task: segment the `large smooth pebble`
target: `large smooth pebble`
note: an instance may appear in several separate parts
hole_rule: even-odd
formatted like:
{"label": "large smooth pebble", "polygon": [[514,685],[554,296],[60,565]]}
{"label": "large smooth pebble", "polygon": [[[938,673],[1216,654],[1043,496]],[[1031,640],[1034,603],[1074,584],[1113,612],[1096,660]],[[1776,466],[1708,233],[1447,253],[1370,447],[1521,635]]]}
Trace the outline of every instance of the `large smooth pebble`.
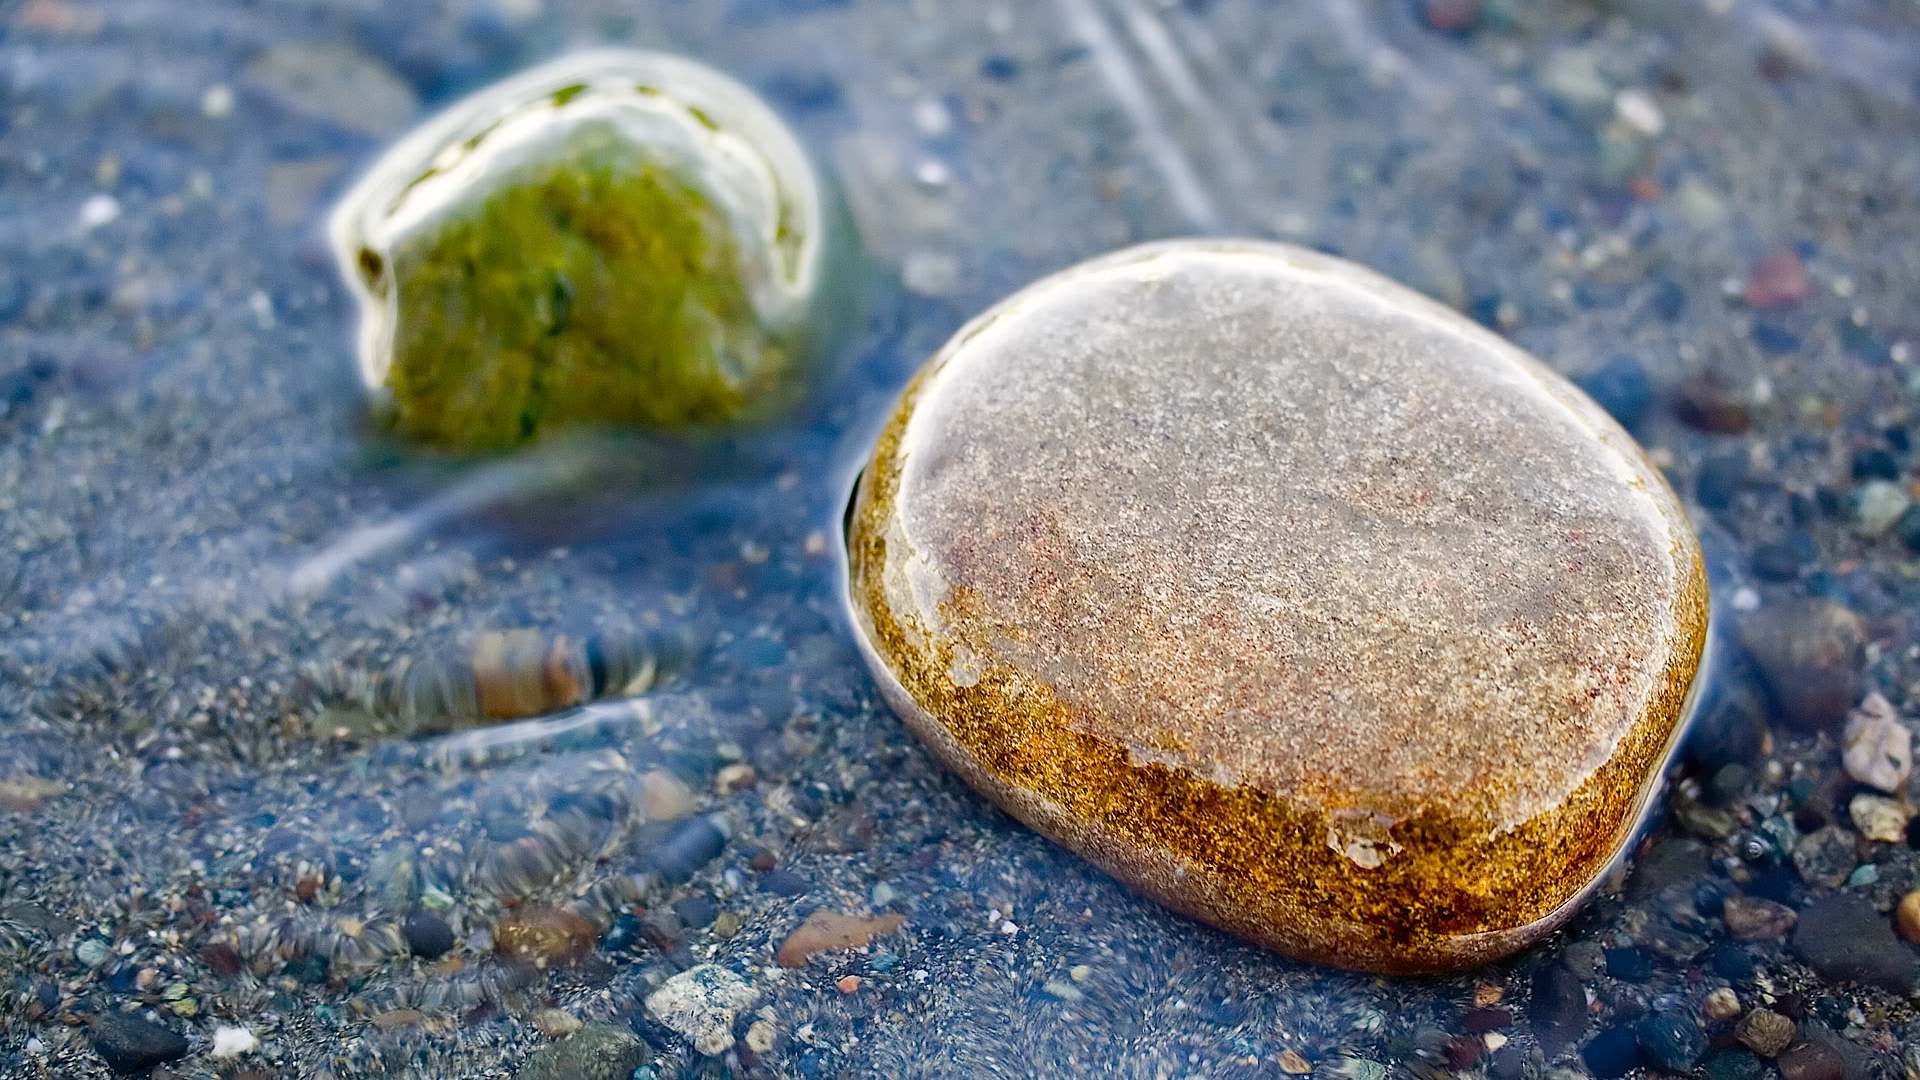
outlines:
{"label": "large smooth pebble", "polygon": [[1699,544],[1673,494],[1630,437],[1573,386],[1527,354],[1447,309],[1356,265],[1286,244],[1179,240],[1122,251],[1039,281],[966,326],[911,382],[876,445],[848,515],[850,609],[864,651],[889,701],[947,765],[1018,818],[1163,903],[1290,955],[1389,973],[1444,970],[1481,963],[1533,943],[1567,918],[1627,845],[1677,741],[1706,638],[1708,592]]}

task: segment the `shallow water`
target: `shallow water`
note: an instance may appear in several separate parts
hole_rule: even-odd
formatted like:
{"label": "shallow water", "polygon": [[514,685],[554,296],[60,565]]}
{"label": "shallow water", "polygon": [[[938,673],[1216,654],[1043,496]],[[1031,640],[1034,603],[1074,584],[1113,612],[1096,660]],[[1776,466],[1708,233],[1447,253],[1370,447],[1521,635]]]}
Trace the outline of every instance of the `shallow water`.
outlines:
{"label": "shallow water", "polygon": [[[106,1076],[84,1018],[140,1001],[191,1041],[177,1076],[512,1076],[545,1044],[540,1009],[630,1026],[657,1075],[1261,1075],[1306,1064],[1315,1074],[1611,1072],[1644,1056],[1605,1042],[1655,1016],[1699,1020],[1715,1077],[1771,1070],[1706,1013],[1713,989],[1787,1013],[1850,1074],[1899,1073],[1913,1015],[1905,995],[1816,974],[1803,947],[1731,940],[1717,900],[1743,891],[1799,908],[1837,891],[1886,907],[1920,881],[1912,846],[1859,838],[1837,746],[1842,716],[1794,725],[1777,686],[1835,677],[1818,656],[1768,668],[1734,647],[1634,873],[1547,946],[1454,980],[1376,980],[1288,963],[1154,908],[1008,820],[938,769],[877,699],[842,627],[832,542],[852,468],[904,378],[968,316],[1036,275],[1129,241],[1197,232],[1275,235],[1337,250],[1469,311],[1571,375],[1638,369],[1647,380],[1594,384],[1661,462],[1708,532],[1721,626],[1731,641],[1810,594],[1857,611],[1867,639],[1844,688],[1908,705],[1916,682],[1914,518],[1880,527],[1871,502],[1912,481],[1920,221],[1920,9],[1908,2],[1493,2],[1470,30],[1437,32],[1411,3],[1093,0],[947,6],[853,0],[423,4],[29,0],[0,10],[0,679],[0,1076]],[[607,42],[666,48],[712,62],[765,92],[840,182],[870,258],[857,328],[786,422],[698,448],[628,438],[552,443],[507,459],[440,460],[385,441],[367,425],[352,357],[352,308],[320,231],[329,201],[404,127],[463,92],[570,46]],[[521,630],[616,648],[629,675],[657,660],[657,679],[547,718],[473,729],[439,709],[478,635]],[[704,1056],[642,1004],[663,979],[705,961],[741,972],[755,994],[725,1055]],[[495,949],[512,911],[566,905],[601,931],[589,955],[537,968]],[[809,911],[902,912],[901,931],[788,970],[774,952]],[[420,908],[441,913],[459,938],[450,961],[406,957],[398,924]],[[1837,884],[1800,842],[1831,827],[1851,853]],[[259,1053],[214,1061],[214,1030],[250,1029]],[[1807,270],[1806,289],[1755,270],[1783,249]]]}

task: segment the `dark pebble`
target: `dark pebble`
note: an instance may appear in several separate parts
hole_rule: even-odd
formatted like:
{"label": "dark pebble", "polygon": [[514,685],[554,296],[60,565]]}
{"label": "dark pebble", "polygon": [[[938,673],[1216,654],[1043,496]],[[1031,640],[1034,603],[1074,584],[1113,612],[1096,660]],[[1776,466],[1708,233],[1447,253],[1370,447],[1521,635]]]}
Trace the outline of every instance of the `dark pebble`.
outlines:
{"label": "dark pebble", "polygon": [[1751,563],[1755,575],[1765,581],[1778,582],[1790,581],[1799,577],[1804,567],[1817,559],[1817,552],[1807,551],[1789,539],[1763,545],[1755,550]]}
{"label": "dark pebble", "polygon": [[669,883],[678,884],[687,881],[694,873],[717,857],[726,845],[726,834],[708,817],[692,817],[678,823],[659,845],[646,854],[645,864]]}
{"label": "dark pebble", "polygon": [[1706,708],[1695,722],[1687,738],[1686,755],[1709,769],[1759,760],[1769,734],[1765,721],[1760,715],[1758,705],[1745,693],[1729,693]]}
{"label": "dark pebble", "polygon": [[758,881],[758,886],[761,891],[785,897],[794,897],[803,895],[810,890],[811,885],[804,877],[789,870],[776,869],[762,875]]}
{"label": "dark pebble", "polygon": [[979,70],[982,77],[995,81],[1010,81],[1018,76],[1020,67],[1017,61],[1003,54],[992,54],[982,59]]}
{"label": "dark pebble", "polygon": [[1739,625],[1739,639],[1759,670],[1764,685],[1785,719],[1797,728],[1808,732],[1836,728],[1861,697],[1865,631],[1860,618],[1841,604],[1822,598],[1797,598],[1766,606],[1748,615]]}
{"label": "dark pebble", "polygon": [[1544,1066],[1539,1049],[1523,1046],[1517,1043],[1510,1043],[1491,1055],[1488,1061],[1488,1073],[1496,1080],[1531,1080],[1540,1074]]}
{"label": "dark pebble", "polygon": [[309,985],[319,985],[325,983],[329,976],[329,965],[326,957],[318,954],[309,954],[289,962],[286,969],[288,974],[300,982]]}
{"label": "dark pebble", "polygon": [[1668,837],[1656,843],[1635,863],[1627,884],[1627,892],[1634,900],[1656,896],[1671,888],[1691,886],[1711,872],[1711,851],[1706,845],[1694,839],[1682,837]]}
{"label": "dark pebble", "polygon": [[1746,950],[1732,943],[1722,943],[1714,948],[1710,955],[1709,964],[1716,974],[1732,982],[1743,982],[1752,978],[1756,969],[1755,962]]}
{"label": "dark pebble", "polygon": [[1684,313],[1687,303],[1687,294],[1681,286],[1670,280],[1661,282],[1652,295],[1652,310],[1662,319],[1670,322],[1676,320]]}
{"label": "dark pebble", "polygon": [[1752,770],[1743,764],[1734,762],[1722,766],[1714,772],[1709,781],[1707,795],[1717,806],[1731,806],[1745,795],[1752,781]]}
{"label": "dark pebble", "polygon": [[201,958],[215,973],[224,977],[229,977],[239,974],[244,965],[243,960],[233,945],[223,941],[216,941],[208,944],[201,950]]}
{"label": "dark pebble", "polygon": [[1852,477],[1857,480],[1873,479],[1894,480],[1900,479],[1902,472],[1899,460],[1888,450],[1881,448],[1875,448],[1857,453],[1852,457],[1851,467]]}
{"label": "dark pebble", "polygon": [[1776,1063],[1784,1080],[1846,1080],[1845,1062],[1834,1048],[1823,1041],[1803,1041],[1790,1047],[1777,1058]]}
{"label": "dark pebble", "polygon": [[1703,461],[1695,479],[1695,499],[1709,510],[1727,510],[1747,483],[1748,461],[1744,452],[1710,456]]}
{"label": "dark pebble", "polygon": [[1549,1059],[1556,1057],[1577,1042],[1586,1029],[1588,1017],[1586,991],[1580,979],[1565,967],[1556,963],[1549,963],[1538,969],[1533,976],[1527,1014],[1535,1028],[1543,1051]]}
{"label": "dark pebble", "polygon": [[1629,355],[1617,355],[1597,369],[1575,380],[1576,384],[1625,428],[1633,429],[1644,419],[1654,400],[1653,386],[1645,368],[1639,360]]}
{"label": "dark pebble", "polygon": [[1731,375],[1709,369],[1686,380],[1676,390],[1673,407],[1676,416],[1689,426],[1701,431],[1716,434],[1741,434],[1749,429],[1752,419],[1746,391],[1738,386]]}
{"label": "dark pebble", "polygon": [[1909,508],[1896,523],[1895,531],[1910,550],[1920,552],[1920,504]]}
{"label": "dark pebble", "polygon": [[96,1017],[91,1024],[90,1039],[95,1050],[113,1071],[124,1075],[144,1072],[187,1055],[188,1047],[187,1039],[170,1029],[127,1013],[105,1013]]}
{"label": "dark pebble", "polygon": [[1652,977],[1654,967],[1651,955],[1640,949],[1631,947],[1606,950],[1606,962],[1609,975],[1616,979],[1637,983],[1644,982]]}
{"label": "dark pebble", "polygon": [[646,929],[641,919],[630,913],[623,913],[615,918],[601,938],[601,948],[610,953],[617,953],[636,948],[647,942]]}
{"label": "dark pebble", "polygon": [[1423,23],[1430,29],[1438,32],[1452,34],[1465,34],[1476,26],[1482,16],[1482,0],[1418,0],[1417,6]]}
{"label": "dark pebble", "polygon": [[1720,916],[1723,910],[1726,896],[1725,887],[1718,882],[1710,879],[1696,883],[1693,895],[1695,911],[1704,918],[1715,918]]}
{"label": "dark pebble", "polygon": [[717,916],[718,910],[717,905],[705,896],[692,896],[673,903],[673,910],[683,926],[690,928],[701,928],[710,925]]}
{"label": "dark pebble", "polygon": [[1684,1073],[1692,1068],[1706,1048],[1705,1035],[1689,1015],[1673,1012],[1659,1012],[1647,1016],[1636,1025],[1635,1032],[1641,1052],[1649,1062],[1663,1070],[1676,1073]]}
{"label": "dark pebble", "polygon": [[1707,1080],[1757,1080],[1764,1071],[1764,1066],[1755,1055],[1745,1050],[1736,1048],[1718,1050],[1708,1056],[1701,1065]]}
{"label": "dark pebble", "polygon": [[435,959],[449,952],[455,945],[454,932],[448,923],[437,914],[426,910],[416,910],[408,915],[403,924],[403,932],[408,948],[413,955],[425,959]]}
{"label": "dark pebble", "polygon": [[1759,322],[1754,324],[1752,331],[1754,343],[1764,352],[1775,355],[1783,355],[1797,350],[1801,344],[1800,336],[1785,328],[1771,323]]}
{"label": "dark pebble", "polygon": [[1837,894],[1815,900],[1802,910],[1792,938],[1792,949],[1820,975],[1831,981],[1869,983],[1903,993],[1911,990],[1920,971],[1920,962],[1913,950],[1895,936],[1889,918],[1881,914],[1869,900],[1850,894]]}
{"label": "dark pebble", "polygon": [[1470,1010],[1462,1016],[1461,1025],[1468,1034],[1482,1034],[1498,1030],[1505,1027],[1512,1022],[1512,1014],[1508,1009],[1500,1007],[1484,1007]]}
{"label": "dark pebble", "polygon": [[1623,1025],[1601,1030],[1581,1049],[1581,1055],[1589,1070],[1598,1080],[1610,1080],[1624,1075],[1642,1063],[1640,1044],[1634,1028]]}

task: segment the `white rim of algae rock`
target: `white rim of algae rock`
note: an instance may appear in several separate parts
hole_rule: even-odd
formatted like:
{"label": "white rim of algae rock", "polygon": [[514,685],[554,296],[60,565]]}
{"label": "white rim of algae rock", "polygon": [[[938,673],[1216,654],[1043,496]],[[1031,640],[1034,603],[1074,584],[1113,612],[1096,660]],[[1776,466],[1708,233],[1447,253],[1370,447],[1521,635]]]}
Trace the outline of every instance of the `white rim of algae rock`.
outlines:
{"label": "white rim of algae rock", "polygon": [[479,180],[537,163],[585,120],[611,123],[722,207],[740,245],[751,303],[765,326],[782,329],[803,324],[823,272],[823,193],[815,167],[786,124],[750,88],[706,65],[677,56],[641,50],[600,49],[566,55],[478,91],[425,122],[381,157],[339,202],[327,225],[332,248],[361,313],[357,353],[366,389],[383,390],[398,312],[394,274],[372,283],[361,269],[362,252],[374,252],[382,262],[419,226],[466,199],[481,199],[492,190]]}
{"label": "white rim of algae rock", "polygon": [[[1563,376],[1516,346],[1424,296],[1354,263],[1277,242],[1201,239],[1146,244],[1090,260],[1029,285],[968,323],[921,368],[895,405],[846,505],[839,550],[842,594],[857,646],[885,698],[941,760],[1018,818],[1167,905],[1301,958],[1383,972],[1457,971],[1525,947],[1566,921],[1621,862],[1644,825],[1711,673],[1714,645],[1704,561],[1686,512],[1637,441]],[[1637,506],[1620,512],[1638,523],[1665,599],[1620,619],[1644,622],[1648,659],[1633,685],[1639,715],[1599,720],[1605,740],[1559,761],[1537,790],[1502,772],[1479,783],[1469,801],[1486,805],[1443,820],[1479,831],[1458,850],[1429,839],[1404,850],[1417,866],[1454,865],[1469,850],[1499,853],[1499,864],[1461,863],[1465,874],[1481,865],[1494,910],[1443,933],[1427,922],[1391,924],[1393,945],[1367,931],[1370,909],[1414,899],[1380,891],[1404,872],[1410,887],[1425,878],[1382,826],[1342,847],[1336,813],[1317,818],[1290,800],[1306,794],[1284,779],[1277,790],[1232,771],[1197,778],[1230,796],[1250,792],[1248,805],[1271,805],[1272,836],[1309,834],[1316,820],[1333,855],[1298,847],[1294,879],[1279,877],[1264,912],[1245,911],[1250,893],[1194,847],[1139,847],[1116,820],[1076,817],[1062,792],[1026,787],[993,773],[949,723],[958,723],[977,742],[987,725],[967,710],[995,707],[942,689],[932,691],[956,717],[937,716],[912,687],[935,681],[944,630],[884,616],[908,658],[888,657],[868,605],[875,590],[907,596],[919,612],[940,608],[951,587],[895,521],[894,491],[918,450],[930,455],[923,470],[973,457],[921,445],[908,418],[954,404],[939,396],[940,374],[963,356],[1006,355],[1009,328],[1054,305],[1063,289],[1097,281],[1142,284],[1178,277],[1191,260],[1229,264],[1256,259],[1264,273],[1382,306],[1487,359],[1503,392],[1532,401],[1536,415],[1594,442],[1593,472],[1634,495]],[[1012,759],[1042,761],[1033,768],[1124,816],[1155,795],[1144,785],[1177,767],[1186,747],[1161,754],[1079,720],[1048,720],[1038,711],[1009,721],[1026,741]],[[1055,706],[1049,683],[996,657],[1010,702],[1035,701],[1046,716],[1077,715],[1082,699]],[[1549,879],[1527,876],[1552,829],[1576,829],[1580,869]],[[1130,780],[1076,772],[1055,758],[1090,739],[1125,759]],[[1437,793],[1418,785],[1384,797],[1408,804],[1389,823],[1424,820]],[[853,570],[877,557],[867,543],[904,544],[909,553],[867,571],[899,577],[861,581]],[[1310,892],[1353,903],[1329,915],[1296,899]],[[1024,642],[1029,626],[995,623],[996,632]],[[1067,335],[1075,315],[1040,332]],[[1098,659],[1056,661],[1075,670]],[[1576,804],[1596,787],[1607,794]],[[894,478],[876,482],[877,467]]]}

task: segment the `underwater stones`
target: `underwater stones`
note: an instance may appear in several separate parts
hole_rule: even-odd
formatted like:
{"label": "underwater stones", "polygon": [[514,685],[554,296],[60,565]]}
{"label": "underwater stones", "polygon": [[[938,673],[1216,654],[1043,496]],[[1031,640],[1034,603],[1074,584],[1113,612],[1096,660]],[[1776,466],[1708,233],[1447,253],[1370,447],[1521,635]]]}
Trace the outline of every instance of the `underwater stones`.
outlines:
{"label": "underwater stones", "polygon": [[604,49],[561,59],[477,93],[428,122],[386,154],[343,200],[330,222],[335,254],[361,307],[360,364],[366,385],[384,400],[392,427],[404,434],[453,448],[497,449],[568,424],[630,424],[664,431],[706,427],[762,416],[793,394],[796,373],[815,333],[826,248],[820,183],[792,134],[747,88],[699,64],[660,54]]}
{"label": "underwater stones", "polygon": [[187,1040],[171,1029],[131,1014],[120,1012],[102,1012],[90,1024],[89,1037],[93,1047],[113,1072],[123,1075],[145,1073],[163,1064],[185,1057],[189,1048]]}
{"label": "underwater stones", "polygon": [[735,972],[715,964],[708,963],[692,967],[669,978],[646,998],[645,1007],[650,1016],[690,1041],[700,1054],[715,1056],[724,1053],[734,1044],[732,1029],[736,1016],[759,1000],[760,991]]}
{"label": "underwater stones", "polygon": [[1465,967],[1526,946],[1564,920],[1626,845],[1676,740],[1706,637],[1707,588],[1698,544],[1671,492],[1631,439],[1592,402],[1532,358],[1439,305],[1352,264],[1280,244],[1185,241],[1139,247],[1081,265],[1024,290],[963,329],[913,380],[877,443],[848,516],[850,609],[864,653],[889,701],[942,760],[1016,816],[1165,904],[1290,954],[1355,968],[1407,972]]}

